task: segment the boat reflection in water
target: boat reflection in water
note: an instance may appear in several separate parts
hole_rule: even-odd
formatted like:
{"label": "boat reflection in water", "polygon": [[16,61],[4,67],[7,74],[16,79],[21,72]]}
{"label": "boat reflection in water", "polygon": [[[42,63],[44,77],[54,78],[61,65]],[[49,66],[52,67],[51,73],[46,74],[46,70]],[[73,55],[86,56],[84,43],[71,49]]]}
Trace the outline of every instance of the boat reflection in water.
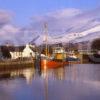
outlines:
{"label": "boat reflection in water", "polygon": [[5,71],[0,71],[0,100],[100,100],[100,69],[99,64],[94,65],[90,64],[83,65],[79,64],[80,65],[74,65],[63,67],[58,68],[54,69],[47,69],[39,70],[33,68],[21,69]]}

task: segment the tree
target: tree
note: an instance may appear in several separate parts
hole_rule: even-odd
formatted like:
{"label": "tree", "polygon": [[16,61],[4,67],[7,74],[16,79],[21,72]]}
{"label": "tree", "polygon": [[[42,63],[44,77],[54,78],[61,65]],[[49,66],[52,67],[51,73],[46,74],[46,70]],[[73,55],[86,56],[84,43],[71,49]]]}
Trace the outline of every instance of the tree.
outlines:
{"label": "tree", "polygon": [[3,58],[11,58],[10,52],[8,47],[6,46],[1,46],[1,50]]}
{"label": "tree", "polygon": [[100,50],[100,38],[97,39],[92,42],[91,49],[94,50]]}

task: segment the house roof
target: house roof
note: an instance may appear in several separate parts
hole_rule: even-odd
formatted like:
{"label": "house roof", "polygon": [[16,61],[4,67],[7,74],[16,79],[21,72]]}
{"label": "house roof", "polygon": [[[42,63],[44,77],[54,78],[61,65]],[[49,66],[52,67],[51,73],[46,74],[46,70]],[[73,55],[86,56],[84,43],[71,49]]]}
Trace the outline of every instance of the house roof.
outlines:
{"label": "house roof", "polygon": [[16,51],[17,52],[22,52],[24,50],[25,46],[17,46],[15,47],[9,47],[9,51],[12,52]]}
{"label": "house roof", "polygon": [[35,52],[37,50],[35,48],[31,47],[30,48],[31,50]]}

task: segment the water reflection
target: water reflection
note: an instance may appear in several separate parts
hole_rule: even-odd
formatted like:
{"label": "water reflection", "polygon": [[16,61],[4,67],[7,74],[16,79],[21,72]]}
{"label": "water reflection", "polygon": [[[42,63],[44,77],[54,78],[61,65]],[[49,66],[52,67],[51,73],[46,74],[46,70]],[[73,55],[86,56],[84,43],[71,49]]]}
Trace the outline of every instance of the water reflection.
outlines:
{"label": "water reflection", "polygon": [[31,83],[34,76],[34,72],[35,72],[34,68],[29,68],[25,69],[22,69],[12,70],[0,71],[0,80],[9,80],[19,78],[25,78],[27,83],[29,83],[27,84]]}
{"label": "water reflection", "polygon": [[35,70],[34,68],[20,69],[15,70],[1,71],[0,74],[0,100],[40,100],[100,100],[100,69],[99,65],[94,65],[90,64],[92,65],[73,65],[55,69],[41,70]]}

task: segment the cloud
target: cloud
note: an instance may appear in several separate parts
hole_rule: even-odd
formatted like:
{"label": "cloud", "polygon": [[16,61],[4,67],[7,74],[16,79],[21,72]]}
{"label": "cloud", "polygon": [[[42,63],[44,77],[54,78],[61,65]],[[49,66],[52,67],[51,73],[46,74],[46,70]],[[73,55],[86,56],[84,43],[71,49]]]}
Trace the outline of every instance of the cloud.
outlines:
{"label": "cloud", "polygon": [[83,12],[81,10],[73,8],[67,8],[65,9],[59,10],[52,12],[47,13],[43,15],[33,16],[32,19],[32,23],[31,24],[35,30],[41,30],[39,31],[43,30],[43,23],[47,22],[48,24],[48,28],[49,26],[50,31],[57,31],[55,32],[64,30],[65,26],[69,25],[67,24],[71,22],[71,21],[69,20],[77,15],[81,14]]}
{"label": "cloud", "polygon": [[88,11],[81,11],[80,9],[70,8],[66,9],[68,8],[60,10],[54,12],[50,12],[46,14],[37,16],[33,16],[33,19],[31,24],[34,29],[39,31],[40,29],[40,31],[43,30],[43,23],[46,22],[48,23],[48,28],[50,33],[54,32],[53,33],[53,34],[56,33],[58,35],[57,33],[66,33],[64,32],[68,33],[71,32],[69,33],[74,32],[80,32],[92,27],[93,27],[98,24],[100,24],[100,12],[99,8],[94,10]]}
{"label": "cloud", "polygon": [[13,42],[13,44],[20,45],[25,44],[29,42],[33,39],[35,35],[32,33],[35,33],[33,30],[30,26],[21,27],[15,26],[17,25],[12,24],[12,20],[14,16],[13,17],[14,13],[9,11],[4,10],[0,10],[0,43],[1,45],[7,43],[5,42],[10,41],[10,43]]}
{"label": "cloud", "polygon": [[18,34],[16,36],[16,41],[18,41],[20,45],[23,44],[29,43],[30,41],[34,39],[34,36],[35,38],[38,34],[33,30],[35,29],[33,29],[29,26],[25,27],[21,27]]}
{"label": "cloud", "polygon": [[[22,27],[17,27],[16,25],[12,24],[12,20],[14,16],[13,17],[14,13],[9,11],[4,10],[0,10],[0,43],[1,45],[6,43],[6,41],[10,41],[14,43],[12,44],[18,44],[16,45],[23,44],[24,44],[27,39],[28,41],[29,36],[26,36],[26,35],[28,32],[29,30],[25,28],[25,31],[24,29],[23,31],[24,28]],[[26,32],[27,30],[27,33]]]}
{"label": "cloud", "polygon": [[10,40],[14,42],[18,32],[19,32],[19,28],[14,26],[15,25],[7,24],[1,27],[3,28],[0,28],[0,41],[1,39],[3,43]]}
{"label": "cloud", "polygon": [[0,26],[2,26],[10,22],[12,18],[12,13],[4,10],[0,10]]}
{"label": "cloud", "polygon": [[14,25],[6,24],[8,25],[4,25],[0,30],[0,35],[3,36],[7,36],[5,35],[9,36],[9,34],[12,35],[16,35],[14,34],[18,32],[18,28],[13,26]]}
{"label": "cloud", "polygon": [[5,41],[10,41],[10,44],[12,41],[12,44],[18,45],[22,45],[27,43],[31,41],[34,37],[35,35],[33,30],[29,29],[27,28],[29,27],[17,27],[11,24],[7,24],[5,25],[1,28],[0,29],[0,39],[1,45],[3,43],[4,44],[7,42]]}
{"label": "cloud", "polygon": [[1,44],[9,40],[14,40],[14,38],[15,38],[18,31],[19,30],[17,26],[16,28],[12,23],[13,13],[9,11],[4,10],[0,10],[0,44]]}
{"label": "cloud", "polygon": [[31,17],[33,18],[32,20],[31,27],[32,27],[37,31],[39,31],[41,37],[41,34],[42,36],[44,31],[43,24],[43,23],[47,22],[48,26],[48,32],[51,37],[63,35],[61,36],[65,36],[67,34],[75,33],[79,33],[85,31],[94,27],[100,25],[100,9],[98,8],[93,10],[87,11],[82,11],[79,9],[69,8],[67,9],[59,10],[54,12],[50,12],[43,15],[35,16]]}
{"label": "cloud", "polygon": [[31,19],[31,23],[28,24],[30,25],[23,27],[16,27],[16,25],[13,25],[11,21],[12,21],[13,15],[12,17],[12,13],[6,12],[8,11],[0,10],[0,42],[2,41],[11,40],[16,44],[25,44],[29,42],[35,38],[39,33],[40,37],[38,41],[38,43],[41,42],[44,34],[44,23],[47,22],[48,26],[48,32],[51,37],[54,37],[63,35],[63,36],[67,34],[74,33],[78,32],[78,33],[89,29],[97,25],[100,25],[100,12],[99,8],[95,9],[96,10],[87,11],[83,11],[79,9],[71,8],[68,8],[64,9],[51,12],[49,12],[43,15],[32,16]]}
{"label": "cloud", "polygon": [[67,9],[58,10],[54,12],[47,13],[46,15],[50,17],[52,17],[58,19],[65,18],[69,18],[74,16],[78,14],[81,14],[83,12],[81,10],[73,8],[65,8]]}

